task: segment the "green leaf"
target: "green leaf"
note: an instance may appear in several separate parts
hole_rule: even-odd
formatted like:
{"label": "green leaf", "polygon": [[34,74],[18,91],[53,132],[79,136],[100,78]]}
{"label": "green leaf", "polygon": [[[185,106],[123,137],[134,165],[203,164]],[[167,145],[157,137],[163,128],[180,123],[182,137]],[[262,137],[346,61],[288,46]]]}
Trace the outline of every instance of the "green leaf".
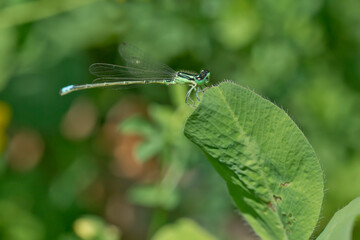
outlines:
{"label": "green leaf", "polygon": [[173,189],[166,188],[165,186],[158,185],[150,186],[139,186],[131,188],[128,195],[131,201],[132,202],[139,205],[149,207],[160,207],[164,209],[172,209],[178,205],[179,199],[179,194]]}
{"label": "green leaf", "polygon": [[226,182],[231,196],[239,210],[255,231],[263,239],[309,239],[319,217],[323,196],[323,179],[321,167],[313,149],[301,131],[285,112],[269,101],[247,89],[229,82],[225,82],[208,90],[204,95],[203,100],[187,121],[185,128],[185,135],[202,149],[210,162]]}
{"label": "green leaf", "polygon": [[162,149],[164,145],[163,136],[161,131],[144,119],[138,116],[133,116],[135,117],[130,117],[123,122],[119,125],[119,129],[122,133],[127,134],[138,134],[145,138],[136,148],[136,156],[139,161],[143,163],[149,160],[153,157],[157,155]]}
{"label": "green leaf", "polygon": [[183,218],[183,219],[178,220],[176,223],[167,225],[158,230],[152,238],[152,240],[181,240],[185,239],[190,240],[216,240],[216,238],[212,236],[197,224],[197,223],[190,219]]}
{"label": "green leaf", "polygon": [[360,196],[352,201],[346,206],[335,214],[326,227],[323,232],[319,235],[318,240],[339,240],[337,239],[347,240],[356,239],[352,238],[352,234],[355,223],[360,217]]}
{"label": "green leaf", "polygon": [[149,137],[156,133],[156,129],[147,121],[141,117],[139,116],[134,116],[128,118],[122,122],[119,126],[119,130],[123,133],[128,134],[138,134],[145,137]]}
{"label": "green leaf", "polygon": [[136,155],[140,162],[144,163],[145,162],[156,156],[162,149],[164,144],[162,136],[158,134],[156,134],[151,137],[145,140],[137,146],[136,151]]}

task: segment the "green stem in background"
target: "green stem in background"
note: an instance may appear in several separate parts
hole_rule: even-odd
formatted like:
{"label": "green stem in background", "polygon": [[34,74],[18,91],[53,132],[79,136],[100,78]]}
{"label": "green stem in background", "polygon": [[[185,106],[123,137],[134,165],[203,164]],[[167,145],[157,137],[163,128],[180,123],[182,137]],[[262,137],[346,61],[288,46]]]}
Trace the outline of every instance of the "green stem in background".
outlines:
{"label": "green stem in background", "polygon": [[0,10],[0,29],[8,28],[27,23],[46,18],[84,6],[100,0],[65,0],[61,1],[55,0],[50,1],[48,0],[42,0],[40,1],[35,1],[19,4],[5,8]]}
{"label": "green stem in background", "polygon": [[168,211],[161,208],[156,208],[153,213],[152,216],[152,218],[150,222],[151,223],[149,227],[147,240],[148,238],[149,240],[151,236],[153,236],[156,231],[161,227],[167,223],[168,213]]}
{"label": "green stem in background", "polygon": [[183,175],[185,171],[185,168],[187,164],[187,161],[184,161],[180,163],[181,160],[188,160],[186,159],[181,159],[179,162],[179,159],[170,158],[172,159],[172,160],[166,171],[165,175],[162,180],[160,185],[171,191],[175,191],[175,190]]}
{"label": "green stem in background", "polygon": [[[171,100],[176,106],[176,110],[172,115],[170,131],[177,131],[182,128],[186,119],[189,115],[192,109],[184,103],[184,96],[188,89],[184,86],[174,86],[169,88]],[[171,159],[170,164],[166,168],[165,173],[164,171],[164,176],[161,182],[161,186],[165,187],[170,190],[175,190],[183,175],[185,171],[188,160],[187,158],[181,159],[177,159],[177,153],[175,153],[176,149],[172,149],[171,152],[168,152],[166,158]],[[173,147],[176,148],[176,146]]]}
{"label": "green stem in background", "polygon": [[[183,96],[187,93],[187,88],[183,86],[175,86],[169,88],[171,100],[176,106],[176,110],[172,116],[172,121],[170,122],[174,125],[172,127],[173,131],[177,131],[183,127],[186,119],[190,115],[191,110],[184,102]],[[176,154],[170,152],[169,156],[172,160],[167,168],[165,175],[160,185],[165,185],[171,189],[174,190],[178,184],[185,171],[188,160],[187,158],[183,159],[176,159]]]}
{"label": "green stem in background", "polygon": [[[183,140],[187,142],[189,141],[182,136],[176,137],[176,141],[170,137],[168,141],[176,143],[162,156],[166,159],[170,159],[169,164],[163,167],[163,177],[160,183],[160,189],[165,189],[170,192],[175,191],[184,174],[186,170],[186,167],[189,161],[188,157],[182,157],[180,160],[178,150],[182,148],[183,144]],[[168,131],[177,133],[181,129],[183,129],[184,123],[186,119],[192,110],[190,107],[185,104],[184,100],[184,96],[188,89],[184,86],[173,86],[169,88],[171,98],[171,102],[175,105],[176,110],[171,116],[170,125],[168,125],[169,129]],[[166,224],[168,214],[168,210],[160,208],[155,208],[151,222],[151,226],[149,227],[148,236],[152,236],[159,228]],[[182,140],[179,143],[179,139],[184,139]]]}

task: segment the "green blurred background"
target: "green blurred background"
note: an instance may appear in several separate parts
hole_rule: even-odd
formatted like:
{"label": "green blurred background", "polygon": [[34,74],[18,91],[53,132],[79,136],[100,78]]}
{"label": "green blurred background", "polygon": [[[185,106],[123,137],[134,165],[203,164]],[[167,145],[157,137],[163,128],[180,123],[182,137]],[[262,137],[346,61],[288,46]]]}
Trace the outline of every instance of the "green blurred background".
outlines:
{"label": "green blurred background", "polygon": [[162,226],[182,218],[191,218],[218,239],[256,239],[254,234],[232,205],[224,184],[198,149],[183,136],[184,123],[191,109],[184,104],[185,87],[149,86],[118,91],[103,89],[88,90],[60,97],[58,93],[61,87],[71,84],[89,83],[94,79],[88,72],[88,66],[93,62],[122,63],[117,49],[120,42],[129,42],[176,70],[183,69],[198,71],[203,68],[211,70],[212,84],[228,79],[249,87],[284,108],[304,132],[315,149],[323,167],[326,187],[324,203],[320,219],[314,236],[320,232],[335,212],[360,194],[360,1],[290,0],[207,0],[185,1],[163,0],[116,1],[96,0],[1,0],[0,5],[0,239],[15,240],[57,239],[61,240],[92,239],[149,239]]}

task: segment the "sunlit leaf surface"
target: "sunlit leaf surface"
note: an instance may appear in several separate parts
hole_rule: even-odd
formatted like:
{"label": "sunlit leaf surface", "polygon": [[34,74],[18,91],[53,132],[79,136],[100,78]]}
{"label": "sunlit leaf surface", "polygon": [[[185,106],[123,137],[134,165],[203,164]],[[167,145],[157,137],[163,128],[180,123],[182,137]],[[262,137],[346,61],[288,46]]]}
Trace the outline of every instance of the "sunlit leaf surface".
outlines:
{"label": "sunlit leaf surface", "polygon": [[188,119],[185,128],[185,135],[200,147],[214,167],[225,180],[232,198],[245,218],[262,239],[309,239],[319,217],[323,195],[323,178],[319,162],[311,146],[301,131],[285,112],[269,101],[249,90],[233,83],[225,82],[207,91],[201,104]]}

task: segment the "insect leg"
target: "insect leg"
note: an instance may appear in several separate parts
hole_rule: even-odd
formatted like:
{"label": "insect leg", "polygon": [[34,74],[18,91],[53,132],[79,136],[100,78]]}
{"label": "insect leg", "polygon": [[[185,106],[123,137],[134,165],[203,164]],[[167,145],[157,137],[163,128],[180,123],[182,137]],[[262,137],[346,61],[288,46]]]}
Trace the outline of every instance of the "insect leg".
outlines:
{"label": "insect leg", "polygon": [[188,102],[189,99],[192,103],[192,104],[196,104],[195,103],[191,98],[191,96],[190,98],[191,93],[196,86],[197,85],[192,85],[188,92],[187,91],[185,102],[187,105],[191,106]]}
{"label": "insect leg", "polygon": [[206,93],[204,92],[210,88],[211,87],[206,87],[200,90],[202,93]]}
{"label": "insect leg", "polygon": [[196,96],[198,101],[200,102],[200,99],[198,94],[199,90],[199,86],[197,86],[196,91]]}

